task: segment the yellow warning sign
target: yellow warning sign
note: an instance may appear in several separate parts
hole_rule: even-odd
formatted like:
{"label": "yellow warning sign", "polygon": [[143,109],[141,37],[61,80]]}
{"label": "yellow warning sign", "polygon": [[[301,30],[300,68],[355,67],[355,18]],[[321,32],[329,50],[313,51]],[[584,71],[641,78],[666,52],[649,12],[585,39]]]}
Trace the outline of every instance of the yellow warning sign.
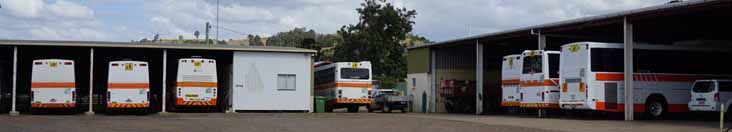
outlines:
{"label": "yellow warning sign", "polygon": [[58,63],[56,62],[49,62],[49,66],[52,68],[56,68],[58,65]]}
{"label": "yellow warning sign", "polygon": [[569,48],[570,52],[575,53],[579,51],[580,47],[579,45],[571,45]]}
{"label": "yellow warning sign", "polygon": [[202,63],[202,61],[193,61],[193,65],[196,67],[201,67]]}
{"label": "yellow warning sign", "polygon": [[124,65],[125,71],[132,71],[133,69],[133,65],[131,63],[127,63],[125,64]]}
{"label": "yellow warning sign", "polygon": [[508,57],[510,69],[513,69],[514,59],[509,57],[509,59]]}

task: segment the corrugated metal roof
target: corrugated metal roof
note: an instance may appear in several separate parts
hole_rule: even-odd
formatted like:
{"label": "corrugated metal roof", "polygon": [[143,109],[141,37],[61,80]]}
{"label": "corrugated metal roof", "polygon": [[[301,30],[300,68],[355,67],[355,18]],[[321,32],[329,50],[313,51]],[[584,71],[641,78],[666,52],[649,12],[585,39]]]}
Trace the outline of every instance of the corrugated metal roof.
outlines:
{"label": "corrugated metal roof", "polygon": [[61,46],[84,47],[100,47],[123,48],[143,48],[166,49],[181,49],[204,50],[215,50],[238,51],[247,51],[270,52],[284,52],[307,53],[316,53],[317,51],[309,49],[296,48],[290,47],[266,46],[248,46],[226,45],[217,45],[195,44],[182,44],[160,43],[143,43],[121,42],[114,42],[92,41],[57,41],[35,40],[0,40],[0,45],[17,46]]}
{"label": "corrugated metal roof", "polygon": [[472,36],[439,42],[434,43],[425,45],[415,46],[407,49],[412,49],[429,47],[469,40],[473,40],[481,38],[489,37],[519,32],[525,32],[533,30],[543,29],[547,28],[567,26],[572,26],[575,24],[593,21],[598,21],[607,19],[616,18],[646,13],[654,11],[674,9],[676,8],[681,9],[681,7],[688,7],[696,5],[704,4],[712,2],[729,2],[731,1],[719,0],[697,0],[693,1],[687,1],[675,3],[671,3],[648,7],[618,12],[602,15],[581,18],[569,20],[526,27],[508,30]]}

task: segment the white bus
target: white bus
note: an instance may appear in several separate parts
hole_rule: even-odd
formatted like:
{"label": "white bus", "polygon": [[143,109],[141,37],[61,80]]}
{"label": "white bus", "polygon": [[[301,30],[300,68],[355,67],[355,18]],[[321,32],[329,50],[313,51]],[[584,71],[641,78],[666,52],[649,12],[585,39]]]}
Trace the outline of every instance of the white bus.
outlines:
{"label": "white bus", "polygon": [[150,92],[148,63],[143,61],[111,61],[109,64],[107,90],[107,108],[111,109],[136,108],[149,108],[150,104]]}
{"label": "white bus", "polygon": [[502,89],[502,97],[501,106],[506,107],[518,107],[520,104],[520,99],[519,82],[521,74],[522,64],[521,54],[516,54],[514,55],[508,55],[503,57],[502,66],[502,74],[501,72],[502,79],[501,83]]}
{"label": "white bus", "polygon": [[[634,51],[634,66],[633,112],[645,112],[649,117],[656,118],[663,116],[667,112],[688,112],[687,104],[690,99],[690,89],[695,80],[711,78],[725,78],[732,74],[730,68],[720,63],[714,63],[730,58],[729,51],[718,49],[704,49],[700,48],[637,44]],[[624,112],[624,53],[623,44],[587,42],[579,42],[563,45],[562,49],[560,75],[562,87],[560,106],[564,109],[580,109],[613,112]]]}
{"label": "white bus", "polygon": [[357,112],[360,106],[365,106],[372,103],[372,74],[371,63],[368,61],[363,61],[361,62],[320,62],[315,65],[315,85],[316,95],[326,97],[327,102],[326,111],[331,111],[336,108],[347,108],[347,112]]}
{"label": "white bus", "polygon": [[33,62],[31,80],[31,108],[76,108],[76,89],[74,61],[73,60],[53,59],[41,59],[39,60],[34,60]]}
{"label": "white bus", "polygon": [[559,67],[559,58],[560,52],[556,51],[532,50],[527,50],[522,53],[523,64],[520,81],[520,93],[521,99],[520,108],[529,108],[550,109],[554,108],[559,109],[559,77],[558,73]]}
{"label": "white bus", "polygon": [[194,58],[183,58],[179,59],[175,94],[176,100],[175,105],[178,106],[211,107],[217,105],[217,77],[216,62],[214,59]]}

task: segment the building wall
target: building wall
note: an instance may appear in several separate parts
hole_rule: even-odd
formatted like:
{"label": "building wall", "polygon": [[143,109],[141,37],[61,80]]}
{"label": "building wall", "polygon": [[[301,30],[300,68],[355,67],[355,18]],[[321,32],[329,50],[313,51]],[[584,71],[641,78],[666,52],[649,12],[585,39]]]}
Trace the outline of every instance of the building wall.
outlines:
{"label": "building wall", "polygon": [[[265,52],[235,52],[233,59],[233,99],[233,106],[234,110],[285,110],[310,111],[312,103],[311,98],[312,81],[311,60],[310,54],[302,53],[287,53]],[[278,89],[278,74],[290,74],[295,75],[295,90],[282,90]]]}
{"label": "building wall", "polygon": [[[412,101],[412,105],[410,109],[414,112],[425,112],[422,110],[423,106],[428,104],[430,99],[431,99],[430,86],[431,85],[430,80],[430,74],[426,73],[413,73],[411,74],[407,74],[407,87],[408,95],[406,96],[411,96],[413,100]],[[424,106],[428,111],[429,107]],[[425,100],[424,102],[423,100],[423,94],[424,96]]]}
{"label": "building wall", "polygon": [[408,52],[407,59],[407,73],[411,74],[412,73],[429,73],[430,63],[430,52],[429,48],[422,48],[420,49],[409,50]]}

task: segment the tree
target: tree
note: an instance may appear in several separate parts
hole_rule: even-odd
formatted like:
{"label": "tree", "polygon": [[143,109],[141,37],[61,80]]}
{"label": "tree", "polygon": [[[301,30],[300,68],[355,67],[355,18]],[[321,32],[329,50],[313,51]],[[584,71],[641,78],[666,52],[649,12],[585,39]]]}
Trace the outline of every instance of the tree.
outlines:
{"label": "tree", "polygon": [[367,60],[372,62],[374,78],[379,81],[380,85],[387,88],[392,87],[398,82],[406,77],[406,57],[404,54],[404,47],[400,43],[412,30],[414,24],[413,20],[417,14],[415,10],[408,10],[405,8],[399,8],[383,0],[366,0],[361,4],[361,8],[356,9],[360,15],[359,22],[354,25],[343,26],[337,33],[342,37],[344,42],[336,47],[333,60],[338,61],[362,61]]}
{"label": "tree", "polygon": [[199,38],[200,32],[197,30],[194,32],[194,35],[197,41]]}
{"label": "tree", "polygon": [[154,42],[159,41],[159,34],[155,34],[152,41]]}
{"label": "tree", "polygon": [[251,35],[251,34],[247,36],[249,44],[249,45],[254,46],[262,46],[264,45],[262,40],[260,36],[258,35]]}
{"label": "tree", "polygon": [[422,45],[431,43],[435,43],[434,42],[424,37],[414,34],[410,34],[412,33],[408,34],[407,34],[406,38],[402,41],[400,42],[402,46],[406,47],[410,47]]}
{"label": "tree", "polygon": [[264,45],[262,40],[260,36],[259,35],[255,35],[253,39],[254,40],[249,40],[252,41],[253,41],[254,42],[249,44],[260,46],[263,46]]}

